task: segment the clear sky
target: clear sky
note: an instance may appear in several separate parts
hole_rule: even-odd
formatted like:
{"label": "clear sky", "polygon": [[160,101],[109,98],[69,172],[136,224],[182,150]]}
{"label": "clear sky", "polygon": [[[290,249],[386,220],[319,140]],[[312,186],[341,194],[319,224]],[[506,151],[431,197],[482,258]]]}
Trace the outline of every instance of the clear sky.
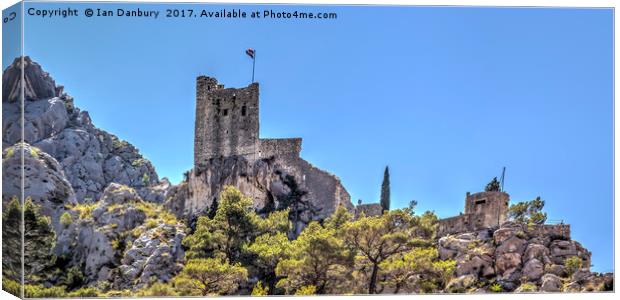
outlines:
{"label": "clear sky", "polygon": [[[176,4],[170,6],[102,4],[70,5],[74,8],[129,8],[163,10],[158,19],[130,18],[42,18],[34,16],[25,17],[25,53],[37,61],[75,98],[76,105],[89,112],[96,125],[136,145],[154,164],[160,176],[178,182],[193,163],[195,77],[200,74],[214,76],[231,88],[249,85],[252,61],[243,53],[248,46],[257,49],[256,78],[260,83],[260,137],[303,137],[302,156],[316,166],[338,175],[356,203],[360,198],[367,202],[378,201],[384,165],[390,165],[393,207],[403,207],[412,199],[419,201],[419,210],[434,210],[441,218],[456,215],[463,209],[465,193],[481,191],[489,180],[507,167],[505,187],[513,202],[543,197],[550,220],[561,220],[572,225],[572,236],[593,252],[594,271],[613,271],[613,54],[612,9],[569,9],[441,7],[363,7],[273,6],[276,10],[338,13],[337,20],[300,20],[164,18],[165,8],[219,9],[223,7],[204,7]],[[25,8],[67,8],[67,4],[29,4]],[[243,6],[245,12],[267,7]]]}

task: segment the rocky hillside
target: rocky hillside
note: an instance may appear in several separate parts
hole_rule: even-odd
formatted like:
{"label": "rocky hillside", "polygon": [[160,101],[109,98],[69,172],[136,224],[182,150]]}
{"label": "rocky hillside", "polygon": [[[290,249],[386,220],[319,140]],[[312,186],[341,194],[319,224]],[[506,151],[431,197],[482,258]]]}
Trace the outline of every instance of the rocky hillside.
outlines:
{"label": "rocky hillside", "polygon": [[[83,275],[83,283],[108,282],[116,289],[138,288],[155,280],[169,280],[179,269],[184,255],[180,243],[185,234],[185,226],[160,205],[170,185],[166,178],[160,181],[152,164],[139,153],[138,149],[113,135],[95,127],[87,113],[74,106],[72,97],[66,94],[42,68],[28,57],[16,60],[3,72],[3,208],[12,199],[19,197],[22,185],[21,162],[23,157],[23,180],[24,196],[40,207],[40,212],[49,218],[55,234],[54,254],[59,258],[57,267]],[[19,80],[22,63],[25,71],[24,142],[20,142],[20,121]],[[62,276],[52,276],[47,283],[54,284],[66,279]]]}
{"label": "rocky hillside", "polygon": [[[454,292],[602,291],[613,289],[613,274],[590,273],[590,253],[576,241],[551,234],[534,234],[522,225],[509,222],[498,228],[433,238],[437,219],[431,212],[416,217],[406,210],[395,210],[378,216],[354,217],[349,195],[336,177],[316,168],[301,158],[273,157],[250,162],[240,157],[212,159],[199,174],[189,170],[183,182],[173,187],[165,178],[160,181],[153,166],[134,146],[94,126],[87,112],[75,107],[73,101],[35,61],[25,57],[17,60],[3,73],[3,196],[3,209],[11,208],[15,217],[22,186],[26,198],[37,207],[30,220],[40,230],[29,233],[28,239],[50,247],[38,249],[31,243],[23,246],[41,256],[26,258],[26,265],[37,274],[26,274],[27,285],[41,293],[30,292],[31,297],[56,297],[135,296],[148,290],[149,296],[206,295],[260,292],[259,282],[270,283],[271,293],[364,293],[369,290],[365,281],[388,286],[398,283],[398,288],[372,289],[382,293],[406,291]],[[220,286],[196,289],[195,281],[206,276],[221,276],[219,272],[237,274]],[[21,66],[25,69],[24,135],[21,143],[19,80]],[[224,185],[232,185],[238,188],[227,202],[219,203]],[[3,218],[4,228],[20,228],[21,218]],[[16,285],[19,278],[4,268],[3,274]],[[14,231],[11,245],[20,245],[22,236]],[[333,215],[333,219],[321,223],[315,222],[302,231],[312,220],[322,220]],[[286,287],[276,287],[280,279],[285,279]],[[3,259],[12,255],[3,248]],[[380,253],[393,248],[389,255]]]}
{"label": "rocky hillside", "polygon": [[111,288],[119,290],[130,289],[138,289],[155,282],[167,282],[181,269],[184,253],[181,245],[186,229],[175,217],[159,205],[144,201],[135,190],[129,187],[113,183],[106,188],[100,200],[93,204],[81,204],[70,206],[68,211],[73,221],[62,224],[58,238],[56,252],[57,256],[67,258],[70,266],[78,266],[84,274],[86,282],[108,282]]}
{"label": "rocky hillside", "polygon": [[591,253],[576,241],[549,234],[531,234],[524,225],[511,222],[506,222],[498,230],[487,230],[446,236],[439,239],[437,247],[441,259],[453,259],[457,262],[455,278],[448,285],[447,290],[453,292],[538,292],[570,292],[611,290],[613,286],[613,274],[600,274],[590,272],[590,261]]}
{"label": "rocky hillside", "polygon": [[[42,70],[41,66],[27,56],[22,59],[17,59],[3,72],[3,149],[13,145],[19,141],[21,136],[19,90],[19,74],[22,62],[25,74],[24,131],[24,141],[52,157],[56,160],[73,190],[77,203],[92,202],[99,198],[106,186],[113,182],[127,185],[140,190],[158,183],[159,179],[155,170],[151,163],[143,157],[135,147],[111,134],[94,126],[88,113],[74,106],[73,98],[64,92],[62,86],[57,86],[51,76]],[[140,193],[149,194],[149,190],[145,189]],[[4,164],[4,168],[12,168],[13,166]],[[26,176],[26,182],[30,180],[31,176]]]}
{"label": "rocky hillside", "polygon": [[277,157],[250,162],[242,157],[229,157],[220,159],[212,159],[203,172],[197,175],[193,172],[186,173],[186,180],[179,185],[172,188],[164,205],[174,212],[179,217],[191,219],[197,216],[211,212],[216,208],[219,195],[225,185],[231,185],[236,187],[244,194],[252,197],[255,209],[264,215],[278,209],[291,208],[291,219],[295,227],[294,232],[299,233],[311,220],[321,220],[330,216],[340,204],[353,211],[349,195],[336,177],[314,167],[301,158],[289,159],[285,160]]}
{"label": "rocky hillside", "polygon": [[[291,207],[291,217],[298,233],[309,221],[326,218],[341,204],[352,210],[349,196],[336,177],[318,169],[301,159],[293,161],[271,158],[249,163],[242,158],[233,157],[212,161],[205,171],[197,175],[190,170],[185,181],[174,187],[165,178],[160,181],[152,164],[131,144],[93,125],[88,113],[75,106],[73,97],[67,94],[41,66],[26,56],[16,60],[3,72],[3,205],[21,194],[21,160],[24,159],[24,195],[39,206],[42,214],[49,217],[56,236],[54,254],[61,258],[61,267],[77,271],[84,276],[84,283],[109,282],[114,290],[138,289],[152,282],[153,278],[165,282],[178,272],[183,259],[183,251],[180,243],[187,230],[177,219],[193,220],[200,215],[209,213],[217,207],[217,199],[224,185],[229,184],[239,187],[242,192],[253,197],[255,207],[263,216],[274,210]],[[21,144],[20,107],[19,95],[21,87],[19,79],[22,66],[25,73],[25,88],[23,140]],[[49,284],[55,284],[62,277],[50,279]]]}

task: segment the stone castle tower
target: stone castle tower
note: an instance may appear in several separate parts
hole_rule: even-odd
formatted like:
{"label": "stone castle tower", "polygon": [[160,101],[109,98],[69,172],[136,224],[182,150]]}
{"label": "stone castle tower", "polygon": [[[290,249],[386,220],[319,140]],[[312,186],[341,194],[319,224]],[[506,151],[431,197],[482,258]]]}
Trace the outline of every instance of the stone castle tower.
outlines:
{"label": "stone castle tower", "polygon": [[259,83],[253,83],[244,88],[225,88],[214,78],[200,75],[196,80],[196,102],[194,156],[194,170],[199,173],[206,164],[213,158],[237,156],[243,157],[250,161],[273,156],[277,156],[283,159],[292,158],[298,158],[301,150],[301,138],[259,139]]}
{"label": "stone castle tower", "polygon": [[199,75],[196,82],[196,109],[194,159],[196,167],[215,157],[241,156],[251,157],[258,154],[259,148],[259,104],[258,99],[259,95],[258,83],[254,83],[245,88],[225,88],[214,78]]}

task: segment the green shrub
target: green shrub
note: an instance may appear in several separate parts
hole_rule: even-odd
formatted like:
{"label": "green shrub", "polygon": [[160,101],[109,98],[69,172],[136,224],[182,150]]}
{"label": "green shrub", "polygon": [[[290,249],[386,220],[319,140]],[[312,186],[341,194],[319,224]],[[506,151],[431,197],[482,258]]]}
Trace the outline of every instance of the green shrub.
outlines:
{"label": "green shrub", "polygon": [[156,282],[158,283],[155,283],[151,286],[147,288],[141,290],[137,292],[135,296],[142,297],[157,296],[155,297],[170,296],[178,296],[178,294],[174,288],[169,284],[162,283]]}
{"label": "green shrub", "polygon": [[6,278],[6,276],[3,276],[2,281],[2,288],[7,292],[17,297],[20,297],[21,291],[21,286],[19,282]]}
{"label": "green shrub", "polygon": [[521,284],[519,288],[518,288],[520,292],[535,292],[537,289],[536,285],[535,285],[531,283],[525,283]]}
{"label": "green shrub", "polygon": [[120,243],[118,239],[115,239],[110,242],[112,248],[116,250],[118,250],[120,246]]}
{"label": "green shrub", "polygon": [[150,182],[150,176],[149,178],[148,174],[144,173],[141,180],[142,180],[143,185],[147,186]]}
{"label": "green shrub", "polygon": [[71,214],[67,213],[69,212],[65,212],[61,215],[60,219],[60,223],[65,227],[67,227],[72,224],[73,220]]}
{"label": "green shrub", "polygon": [[268,294],[269,288],[267,287],[263,287],[262,282],[260,281],[258,281],[254,287],[251,293],[252,296],[267,296]]}
{"label": "green shrub", "polygon": [[148,219],[145,223],[145,225],[147,229],[151,229],[157,227],[158,223],[157,220],[153,219]]}
{"label": "green shrub", "polygon": [[477,242],[473,241],[475,242],[471,242],[467,244],[467,248],[468,250],[472,250],[477,247]]}
{"label": "green shrub", "polygon": [[498,293],[503,292],[503,288],[502,287],[499,283],[494,283],[496,284],[491,285],[489,289],[489,291],[496,293]]}
{"label": "green shrub", "polygon": [[566,259],[565,259],[564,263],[565,269],[569,277],[571,277],[577,270],[581,269],[582,265],[582,261],[579,257],[575,256],[573,256]]}
{"label": "green shrub", "polygon": [[6,154],[5,159],[11,158],[14,154],[14,149],[15,148],[12,147],[8,148]]}
{"label": "green shrub", "polygon": [[71,267],[67,272],[66,278],[64,283],[65,283],[67,287],[71,289],[74,288],[81,286],[84,282],[84,276],[82,272],[79,267]]}
{"label": "green shrub", "polygon": [[134,228],[131,233],[134,238],[135,238],[139,237],[143,232],[144,234],[145,228],[143,226],[139,226],[135,228]]}
{"label": "green shrub", "polygon": [[135,204],[137,209],[141,211],[145,214],[147,218],[159,220],[163,221],[163,223],[171,225],[175,225],[178,221],[175,215],[170,212],[164,208],[160,205],[148,202],[139,202]]}
{"label": "green shrub", "polygon": [[80,204],[77,204],[71,208],[72,210],[77,211],[80,219],[87,219],[92,218],[92,214],[93,210],[97,207],[97,203],[84,203]]}
{"label": "green shrub", "polygon": [[24,285],[24,294],[25,298],[55,298],[66,297],[65,287],[61,286],[53,286],[49,288],[46,288],[42,285]]}
{"label": "green shrub", "polygon": [[132,166],[134,167],[138,167],[142,166],[145,162],[146,160],[142,158],[138,159],[137,159],[133,161],[132,162]]}
{"label": "green shrub", "polygon": [[41,151],[37,148],[33,147],[30,148],[30,153],[32,157],[37,158],[39,157],[39,151]]}
{"label": "green shrub", "polygon": [[128,143],[126,141],[120,140],[118,138],[114,138],[112,143],[114,148],[122,148],[128,145]]}
{"label": "green shrub", "polygon": [[314,295],[316,292],[316,288],[314,285],[310,285],[308,286],[303,286],[298,289],[295,293],[295,295]]}
{"label": "green shrub", "polygon": [[120,204],[119,204],[113,203],[115,204],[110,204],[107,208],[107,212],[111,213],[118,209],[122,209],[123,206]]}
{"label": "green shrub", "polygon": [[101,292],[97,289],[93,287],[83,287],[79,289],[71,292],[66,296],[71,297],[78,298],[91,297],[99,297]]}
{"label": "green shrub", "polygon": [[134,296],[131,290],[125,289],[127,290],[111,290],[99,296],[108,298],[113,297],[125,297],[125,298]]}

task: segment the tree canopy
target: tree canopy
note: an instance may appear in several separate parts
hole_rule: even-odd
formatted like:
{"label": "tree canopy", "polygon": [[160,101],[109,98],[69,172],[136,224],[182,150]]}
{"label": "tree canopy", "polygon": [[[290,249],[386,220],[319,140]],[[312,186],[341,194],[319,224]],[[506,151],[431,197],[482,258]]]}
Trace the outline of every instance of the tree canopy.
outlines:
{"label": "tree canopy", "polygon": [[539,196],[535,199],[530,201],[525,201],[514,204],[509,207],[508,212],[508,218],[514,221],[525,224],[544,224],[547,219],[547,214],[542,211],[544,207],[545,203]]}
{"label": "tree canopy", "polygon": [[497,177],[495,177],[486,185],[485,190],[487,192],[494,192],[501,191],[501,188],[500,183],[497,179]]}

